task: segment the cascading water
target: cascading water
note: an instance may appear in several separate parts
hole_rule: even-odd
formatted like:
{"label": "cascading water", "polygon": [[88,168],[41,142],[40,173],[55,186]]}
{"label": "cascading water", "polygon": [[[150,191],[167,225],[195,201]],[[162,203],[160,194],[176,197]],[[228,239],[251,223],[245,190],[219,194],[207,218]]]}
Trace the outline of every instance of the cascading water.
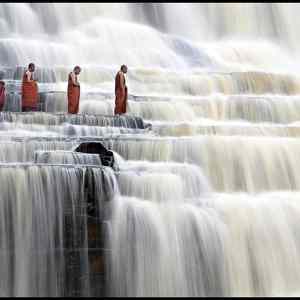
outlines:
{"label": "cascading water", "polygon": [[[71,293],[76,290],[78,296],[88,296],[92,293],[89,281],[87,222],[87,205],[85,197],[84,182],[89,173],[85,167],[40,164],[36,165],[15,163],[17,164],[0,164],[1,196],[1,223],[0,227],[1,233],[1,267],[0,290],[1,296],[65,296],[76,295]],[[99,174],[106,171],[96,168],[91,168],[92,176],[99,178]],[[101,189],[102,181],[97,181],[97,189]],[[75,264],[76,260],[77,255],[80,263]],[[82,279],[77,281],[76,275]]]}
{"label": "cascading water", "polygon": [[[0,65],[7,90],[6,112],[0,113],[0,246],[1,254],[0,296],[112,295],[117,296],[267,296],[300,295],[300,236],[298,232],[298,220],[300,215],[299,170],[300,135],[299,18],[300,5],[280,3],[217,4],[151,3],[79,4],[1,3],[0,8]],[[41,105],[45,113],[20,113],[20,81],[23,69],[30,62],[36,62]],[[105,280],[92,279],[93,267],[89,246],[91,200],[98,202],[92,218],[100,218],[106,230],[105,243],[102,247],[105,267]],[[129,88],[128,115],[120,117],[111,117],[114,109],[114,75],[122,63],[128,64],[127,84]],[[67,115],[66,89],[68,72],[76,65],[82,66],[80,114],[76,116]],[[114,153],[115,165],[114,170],[102,166],[98,156],[71,152],[80,142],[101,142]],[[67,228],[71,229],[72,242],[65,244],[64,206],[68,208]],[[81,263],[77,266],[69,267],[74,255]],[[103,290],[95,292],[101,280],[104,284]]]}

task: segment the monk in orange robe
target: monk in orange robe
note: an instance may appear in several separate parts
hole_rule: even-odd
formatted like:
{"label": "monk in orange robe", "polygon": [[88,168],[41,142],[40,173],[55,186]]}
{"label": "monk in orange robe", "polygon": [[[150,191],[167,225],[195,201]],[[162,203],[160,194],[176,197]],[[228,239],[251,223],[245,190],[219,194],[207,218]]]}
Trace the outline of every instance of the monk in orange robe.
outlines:
{"label": "monk in orange robe", "polygon": [[128,95],[126,83],[125,79],[125,75],[127,72],[127,66],[122,64],[121,68],[117,74],[115,78],[115,109],[114,111],[115,115],[120,114],[125,114],[127,109],[127,95]]}
{"label": "monk in orange robe", "polygon": [[68,90],[67,94],[68,98],[68,113],[73,114],[77,114],[79,110],[80,90],[80,85],[78,81],[78,76],[81,72],[81,68],[77,65],[70,74],[69,72],[68,81]]}
{"label": "monk in orange robe", "polygon": [[33,73],[35,70],[35,65],[32,63],[30,63],[27,70],[25,71],[23,75],[22,86],[22,111],[37,111],[38,103],[38,87],[37,83],[33,78]]}
{"label": "monk in orange robe", "polygon": [[0,111],[2,111],[5,103],[5,82],[0,80]]}

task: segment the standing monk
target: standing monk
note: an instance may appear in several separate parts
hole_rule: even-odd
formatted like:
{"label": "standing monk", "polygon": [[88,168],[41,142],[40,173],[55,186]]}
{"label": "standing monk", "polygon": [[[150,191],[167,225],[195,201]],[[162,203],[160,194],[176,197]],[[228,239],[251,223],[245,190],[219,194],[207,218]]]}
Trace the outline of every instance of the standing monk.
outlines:
{"label": "standing monk", "polygon": [[33,73],[35,70],[35,65],[31,62],[28,67],[28,70],[25,71],[23,75],[22,86],[22,110],[23,112],[30,111],[37,111],[38,97],[38,87],[37,83],[33,78]]}
{"label": "standing monk", "polygon": [[117,74],[115,78],[115,109],[114,111],[115,115],[118,114],[122,114],[126,113],[127,103],[127,88],[125,79],[125,75],[123,75],[127,73],[127,66],[122,64],[121,68]]}
{"label": "standing monk", "polygon": [[1,80],[0,81],[0,111],[2,111],[5,103],[5,82]]}
{"label": "standing monk", "polygon": [[68,93],[67,91],[68,99],[68,113],[73,114],[77,114],[79,110],[80,90],[80,85],[78,81],[78,75],[80,74],[81,70],[80,66],[75,66],[72,72],[70,74],[69,72],[68,81]]}

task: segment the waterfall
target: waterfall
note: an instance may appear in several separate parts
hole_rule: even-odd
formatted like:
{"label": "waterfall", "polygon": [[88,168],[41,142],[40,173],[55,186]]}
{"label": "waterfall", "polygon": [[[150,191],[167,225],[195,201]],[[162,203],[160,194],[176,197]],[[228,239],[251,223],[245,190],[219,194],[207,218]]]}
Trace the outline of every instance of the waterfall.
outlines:
{"label": "waterfall", "polygon": [[[6,83],[6,102],[0,116],[0,296],[277,296],[293,296],[300,294],[300,236],[298,232],[300,185],[299,173],[300,133],[299,19],[300,5],[294,3],[76,3],[0,3],[0,79]],[[39,99],[43,112],[21,113],[21,80],[24,69],[31,61],[37,65],[35,75],[39,88]],[[128,112],[121,116],[114,116],[114,77],[121,64],[127,64]],[[83,67],[80,75],[81,93],[79,115],[67,114],[67,77],[75,65]],[[114,153],[114,168],[102,166],[99,154],[74,152],[82,142],[100,143]]]}
{"label": "waterfall", "polygon": [[107,191],[112,194],[114,189],[113,174],[103,169],[82,167],[84,166],[35,164],[0,164],[0,176],[2,185],[1,194],[1,238],[0,242],[1,252],[1,296],[69,296],[73,295],[84,296],[92,295],[92,289],[90,285],[88,257],[88,209],[86,201],[85,180],[92,177],[99,179],[104,176],[104,180],[96,180],[96,200],[103,206],[104,197],[107,193],[102,192],[104,183]]}
{"label": "waterfall", "polygon": [[[138,295],[209,296],[248,295],[252,296],[263,295],[273,295],[298,292],[299,272],[299,240],[295,224],[297,223],[299,194],[295,195],[289,193],[282,195],[262,194],[257,198],[242,194],[235,196],[226,194],[215,195],[213,207],[186,205],[182,204],[175,208],[171,205],[166,204],[162,206],[132,198],[121,198],[116,209],[115,222],[116,230],[112,243],[114,266],[112,277],[114,295]],[[122,257],[118,251],[122,251]],[[131,240],[130,244],[125,242]]]}
{"label": "waterfall", "polygon": [[36,151],[35,153],[35,157],[34,161],[37,163],[62,164],[68,164],[75,165],[73,164],[90,165],[101,165],[101,161],[99,155],[95,154],[78,153],[70,151]]}

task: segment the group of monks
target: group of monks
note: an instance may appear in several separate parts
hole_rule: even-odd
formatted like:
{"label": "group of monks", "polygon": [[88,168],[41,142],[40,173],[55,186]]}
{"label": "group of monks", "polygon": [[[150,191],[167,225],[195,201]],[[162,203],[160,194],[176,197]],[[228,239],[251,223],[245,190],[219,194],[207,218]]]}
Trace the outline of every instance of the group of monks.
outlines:
{"label": "group of monks", "polygon": [[[24,73],[22,79],[22,112],[34,111],[38,111],[38,85],[33,75],[35,70],[35,65],[32,63],[30,63],[27,70]],[[125,114],[127,110],[127,95],[128,95],[125,77],[125,75],[127,72],[127,66],[123,64],[115,77],[115,107],[114,111],[115,115]],[[81,69],[79,66],[75,66],[72,72],[69,73],[68,78],[68,87],[67,91],[68,105],[68,113],[73,114],[77,114],[79,110],[80,92],[80,85],[78,79]],[[0,111],[2,111],[4,105],[5,99],[5,82],[0,80]]]}

